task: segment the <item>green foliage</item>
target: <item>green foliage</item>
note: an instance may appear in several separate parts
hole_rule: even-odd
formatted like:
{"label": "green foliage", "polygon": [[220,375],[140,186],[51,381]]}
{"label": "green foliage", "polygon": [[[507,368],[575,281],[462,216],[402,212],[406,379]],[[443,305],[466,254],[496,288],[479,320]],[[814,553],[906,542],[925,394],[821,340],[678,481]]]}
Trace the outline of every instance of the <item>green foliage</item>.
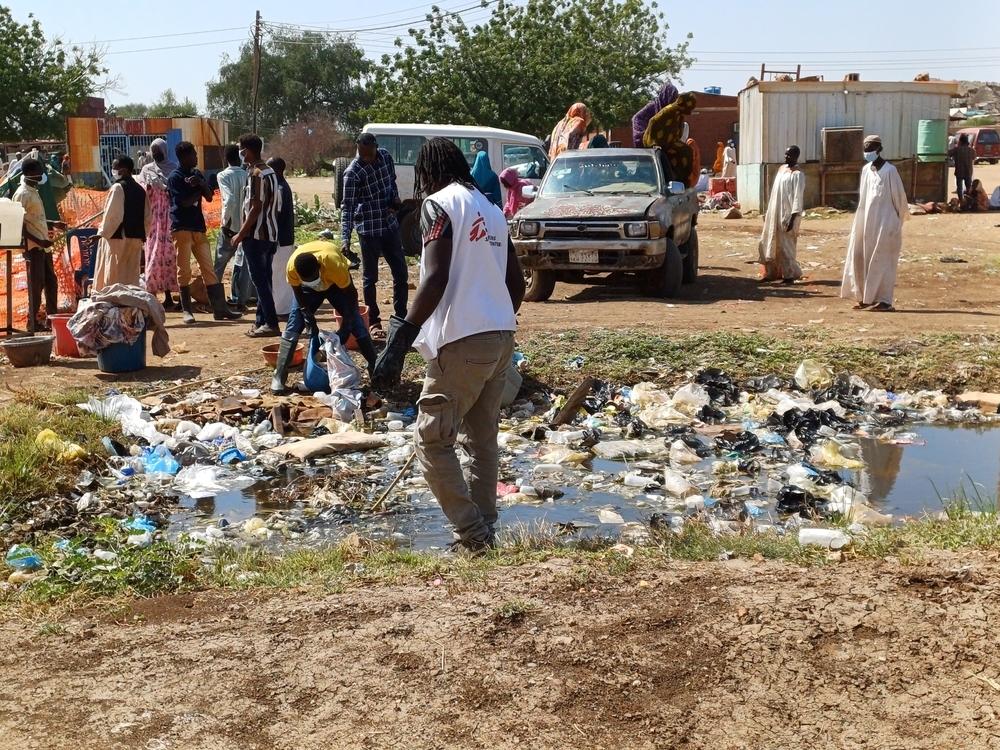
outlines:
{"label": "green foliage", "polygon": [[336,210],[330,207],[322,205],[318,195],[315,195],[312,204],[300,201],[296,198],[294,202],[294,213],[296,226],[320,224],[331,225],[335,223],[339,223],[339,218]]}
{"label": "green foliage", "polygon": [[608,126],[628,121],[636,110],[647,102],[659,79],[679,74],[690,63],[686,42],[669,48],[663,38],[668,27],[661,12],[639,0],[530,0],[523,6],[500,1],[486,23],[469,28],[460,16],[450,15],[435,6],[428,16],[429,28],[409,32],[414,45],[382,59],[383,67],[376,73],[374,101],[367,119],[391,122],[437,122],[501,127],[540,135],[548,133],[573,102],[584,101],[590,108],[596,122]]}
{"label": "green foliage", "polygon": [[160,94],[159,99],[148,105],[140,103],[133,103],[109,107],[109,115],[127,118],[165,117],[193,117],[199,114],[198,107],[195,102],[186,97],[182,100],[178,100],[172,89],[168,88]]}
{"label": "green foliage", "polygon": [[23,25],[15,20],[9,8],[0,5],[0,100],[0,140],[16,140],[51,137],[63,137],[65,117],[73,113],[84,98],[100,89],[97,78],[108,71],[102,65],[102,56],[99,52],[78,47],[68,47],[59,39],[47,40],[39,22],[29,13],[29,23]]}
{"label": "green foliage", "polygon": [[1000,118],[992,115],[984,115],[967,119],[963,124],[963,127],[983,127],[995,125],[1000,123]]}
{"label": "green foliage", "polygon": [[[368,95],[364,86],[371,64],[365,59],[363,50],[352,41],[336,36],[311,32],[297,34],[270,32],[264,38],[260,63],[259,112],[258,132],[265,137],[273,137],[285,126],[316,114],[326,114],[345,129],[358,127],[357,113],[368,104]],[[250,131],[252,124],[252,77],[253,63],[252,44],[246,43],[236,59],[224,59],[217,78],[207,84],[208,114],[230,120],[236,133]]]}

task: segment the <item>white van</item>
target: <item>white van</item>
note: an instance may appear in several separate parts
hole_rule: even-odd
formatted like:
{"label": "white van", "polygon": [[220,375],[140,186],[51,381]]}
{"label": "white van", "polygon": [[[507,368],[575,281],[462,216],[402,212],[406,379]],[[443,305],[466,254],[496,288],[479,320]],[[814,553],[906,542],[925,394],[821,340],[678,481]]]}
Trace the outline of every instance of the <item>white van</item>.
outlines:
{"label": "white van", "polygon": [[[422,243],[419,228],[419,203],[414,196],[414,167],[418,153],[425,142],[436,137],[445,137],[455,142],[463,152],[471,167],[477,150],[486,147],[493,170],[497,173],[514,166],[520,176],[538,185],[549,165],[543,142],[536,137],[522,133],[494,128],[456,125],[370,123],[363,128],[363,133],[371,133],[376,137],[379,147],[387,150],[393,158],[396,168],[398,191],[407,209],[402,215],[401,230],[404,248],[408,254],[415,255],[420,253]],[[334,201],[339,206],[341,200],[342,172],[351,160],[339,159],[335,163],[335,186]],[[502,188],[506,198],[506,189]]]}

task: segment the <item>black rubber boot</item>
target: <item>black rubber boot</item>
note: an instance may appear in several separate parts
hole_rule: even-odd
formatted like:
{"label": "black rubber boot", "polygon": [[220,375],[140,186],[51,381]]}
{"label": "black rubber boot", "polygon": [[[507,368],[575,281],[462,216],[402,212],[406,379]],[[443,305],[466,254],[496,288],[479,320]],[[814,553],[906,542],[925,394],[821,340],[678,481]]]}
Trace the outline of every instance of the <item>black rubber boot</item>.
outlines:
{"label": "black rubber boot", "polygon": [[282,337],[276,361],[275,369],[273,374],[270,389],[275,395],[279,395],[285,392],[288,370],[293,357],[297,342]]}
{"label": "black rubber boot", "polygon": [[373,342],[370,336],[367,336],[363,339],[358,340],[358,349],[367,361],[368,367],[369,380],[371,380],[377,356]]}
{"label": "black rubber boot", "polygon": [[192,325],[197,322],[193,314],[192,300],[189,286],[182,286],[179,292],[181,309],[183,313],[183,322],[187,325]]}
{"label": "black rubber boot", "polygon": [[233,320],[237,320],[242,317],[241,313],[234,311],[229,308],[225,298],[224,288],[220,282],[206,287],[209,298],[213,311],[213,316],[216,321]]}

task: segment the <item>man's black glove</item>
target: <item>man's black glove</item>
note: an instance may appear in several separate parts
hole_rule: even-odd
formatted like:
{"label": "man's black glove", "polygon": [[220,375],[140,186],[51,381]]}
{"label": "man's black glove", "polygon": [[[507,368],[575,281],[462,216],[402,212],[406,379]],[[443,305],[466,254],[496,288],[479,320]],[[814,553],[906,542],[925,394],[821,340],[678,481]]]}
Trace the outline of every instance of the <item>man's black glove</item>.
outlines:
{"label": "man's black glove", "polygon": [[402,318],[392,315],[390,319],[386,346],[376,361],[372,378],[372,386],[377,391],[393,387],[400,381],[406,355],[421,331],[420,327],[409,322]]}

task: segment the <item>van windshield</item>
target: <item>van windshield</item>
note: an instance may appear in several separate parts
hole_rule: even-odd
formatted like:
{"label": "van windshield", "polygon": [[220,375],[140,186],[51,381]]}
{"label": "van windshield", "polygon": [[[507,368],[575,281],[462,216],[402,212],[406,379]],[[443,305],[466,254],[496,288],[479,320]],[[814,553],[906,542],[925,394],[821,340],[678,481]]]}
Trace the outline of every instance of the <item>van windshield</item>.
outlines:
{"label": "van windshield", "polygon": [[620,157],[596,155],[592,157],[573,157],[556,160],[549,169],[541,189],[541,196],[548,197],[576,193],[592,194],[653,194],[660,191],[659,178],[653,157],[647,155]]}
{"label": "van windshield", "polygon": [[983,145],[996,145],[1000,144],[1000,133],[995,130],[988,130],[984,129],[979,131],[977,141],[978,144]]}

